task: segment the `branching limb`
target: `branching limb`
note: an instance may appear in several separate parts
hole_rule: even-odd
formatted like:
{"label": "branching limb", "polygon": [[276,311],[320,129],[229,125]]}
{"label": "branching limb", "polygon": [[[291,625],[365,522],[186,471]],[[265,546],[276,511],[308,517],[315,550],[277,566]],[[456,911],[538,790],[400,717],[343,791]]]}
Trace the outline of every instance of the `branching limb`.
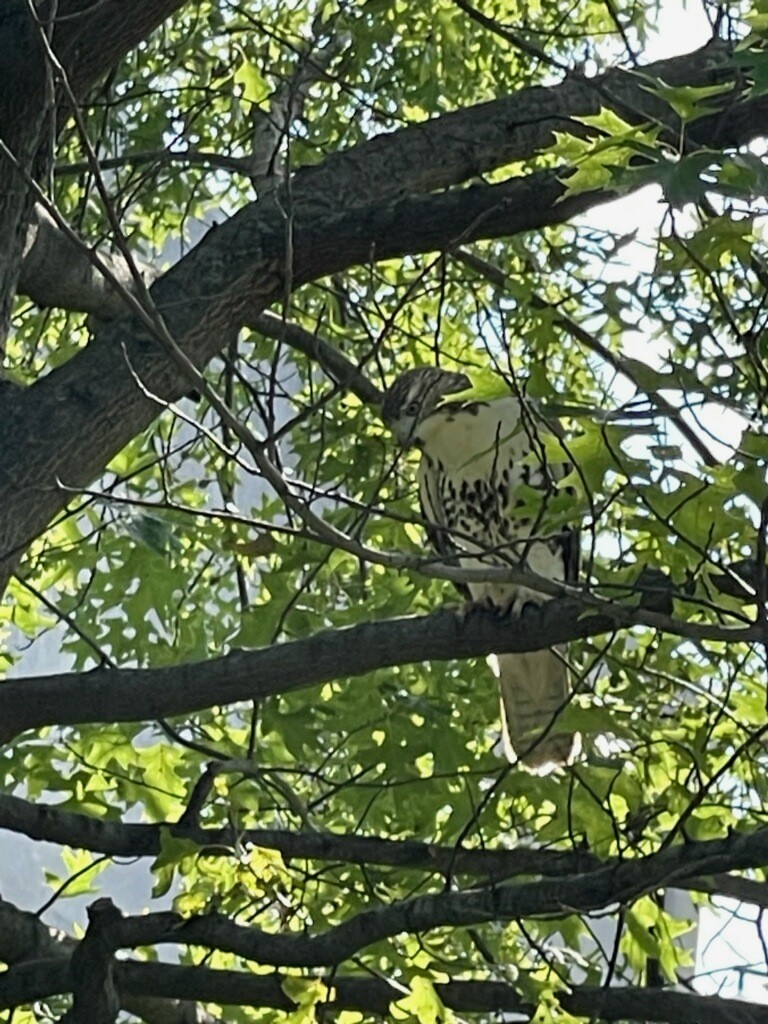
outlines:
{"label": "branching limb", "polygon": [[114,963],[111,937],[114,926],[121,918],[120,912],[109,899],[103,898],[95,901],[88,909],[89,924],[86,933],[71,957],[69,975],[73,996],[73,1006],[62,1019],[63,1024],[113,1024],[120,1010],[120,1002],[114,979]]}
{"label": "branching limb", "polygon": [[[16,1006],[40,998],[71,991],[70,958],[78,947],[77,941],[65,933],[46,926],[37,915],[22,910],[6,900],[0,899],[0,960],[11,968],[1,975],[0,990],[0,1006]],[[122,1007],[150,1024],[212,1024],[212,1020],[198,1011],[199,1016],[190,1013],[189,993],[177,998],[164,994],[156,998],[143,987],[135,992],[121,994]]]}
{"label": "branching limb", "polygon": [[[404,868],[447,877],[470,877],[492,883],[522,875],[557,878],[569,875],[583,875],[618,862],[599,858],[588,850],[562,850],[521,847],[509,849],[459,849],[455,846],[334,833],[267,829],[204,828],[192,820],[192,813],[186,814],[176,823],[142,824],[107,821],[6,795],[0,795],[0,827],[34,839],[60,844],[104,855],[124,857],[156,857],[161,850],[161,832],[166,829],[172,837],[194,842],[209,856],[228,856],[236,847],[253,846],[278,851],[286,859]],[[768,909],[768,883],[724,872],[679,882],[679,888],[750,902]],[[214,776],[204,772],[187,808],[197,805]]]}
{"label": "branching limb", "polygon": [[110,920],[105,942],[113,951],[170,942],[221,950],[260,964],[277,966],[328,967],[342,964],[371,945],[403,933],[416,934],[440,927],[468,926],[488,922],[593,912],[618,904],[627,904],[662,887],[675,886],[696,877],[731,869],[741,869],[768,863],[768,828],[749,834],[733,835],[721,840],[682,844],[648,856],[623,861],[584,874],[524,883],[497,885],[478,890],[442,892],[400,900],[389,905],[363,911],[321,933],[290,934],[266,932],[259,928],[239,925],[217,912],[185,919],[172,911]]}
{"label": "branching limb", "polygon": [[[725,1021],[736,1021],[742,1024],[768,1024],[768,1007],[745,1001],[634,987],[606,988],[576,986],[560,995],[560,1004],[571,1014],[607,1021],[655,1022],[673,1024],[721,1024]],[[119,963],[115,971],[121,991],[129,998],[151,993],[154,998],[183,999],[275,1009],[288,1013],[297,1008],[282,989],[285,978],[282,974],[257,975],[242,971],[230,971],[156,963]],[[486,1015],[508,1013],[531,1016],[535,1010],[511,985],[496,981],[460,980],[435,983],[435,991],[445,1006],[457,1013]],[[388,1018],[391,1004],[402,998],[403,991],[381,979],[359,976],[334,976],[328,979],[329,999],[322,1004],[331,1015],[347,1009]],[[0,1006],[14,1006],[68,991],[67,962],[45,960],[18,966],[0,977]]]}

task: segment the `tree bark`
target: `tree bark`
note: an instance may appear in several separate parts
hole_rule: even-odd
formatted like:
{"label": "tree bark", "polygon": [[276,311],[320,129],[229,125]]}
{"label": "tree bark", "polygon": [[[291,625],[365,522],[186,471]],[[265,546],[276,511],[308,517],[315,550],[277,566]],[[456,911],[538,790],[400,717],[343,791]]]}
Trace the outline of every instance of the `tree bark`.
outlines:
{"label": "tree bark", "polygon": [[[223,226],[213,229],[186,258],[154,284],[151,296],[173,335],[194,364],[202,368],[221,349],[231,330],[262,310],[291,287],[366,261],[411,253],[446,249],[474,239],[500,237],[562,221],[613,195],[605,192],[563,197],[564,187],[555,172],[541,172],[497,186],[481,186],[436,196],[394,199],[465,180],[467,176],[525,155],[551,139],[554,128],[575,124],[567,118],[596,110],[611,97],[622,112],[645,118],[661,104],[671,125],[670,110],[631,73],[612,72],[593,82],[575,77],[551,89],[528,89],[512,97],[383,136],[296,175],[286,209],[273,200],[247,206]],[[0,583],[3,587],[21,554],[77,489],[99,475],[110,458],[190,386],[143,325],[127,318],[103,330],[85,350],[22,394],[5,401],[0,426],[8,440],[0,456],[0,494],[4,511],[0,529]],[[732,144],[748,141],[764,129],[768,98],[725,100],[729,116],[710,115],[693,123],[698,143]],[[668,82],[712,83],[740,76],[729,64],[729,47],[719,43],[686,57],[649,66],[648,74],[663,74]],[[284,266],[288,235],[294,264]]]}
{"label": "tree bark", "polygon": [[[586,606],[575,600],[556,600],[526,611],[522,617],[501,616],[478,607],[468,614],[444,609],[429,615],[362,623],[255,650],[236,650],[222,657],[196,663],[150,669],[97,669],[80,673],[57,674],[6,682],[0,689],[0,742],[8,742],[24,730],[46,726],[109,722],[137,722],[192,713],[216,705],[260,699],[333,680],[359,676],[377,669],[414,662],[449,660],[498,653],[520,653],[553,647],[577,639],[603,634],[633,623],[675,625],[671,619],[615,605],[616,614],[584,614]],[[713,639],[753,642],[766,638],[764,626],[729,629],[717,626],[697,628]]]}
{"label": "tree bark", "polygon": [[25,172],[45,188],[46,178],[52,168],[54,142],[58,129],[68,114],[68,104],[62,97],[46,48],[46,35],[76,98],[80,99],[101,77],[173,12],[181,7],[186,0],[110,0],[95,4],[90,0],[62,0],[57,5],[36,4],[37,21],[28,0],[6,0],[0,16],[0,180],[0,363],[2,358],[27,230],[35,199],[24,179]]}

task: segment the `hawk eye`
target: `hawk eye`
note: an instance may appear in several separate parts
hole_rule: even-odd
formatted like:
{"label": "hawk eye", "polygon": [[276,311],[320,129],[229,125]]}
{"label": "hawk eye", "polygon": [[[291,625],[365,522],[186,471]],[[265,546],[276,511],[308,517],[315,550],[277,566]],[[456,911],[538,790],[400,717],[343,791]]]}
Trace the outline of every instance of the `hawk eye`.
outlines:
{"label": "hawk eye", "polygon": [[417,415],[420,409],[420,405],[419,401],[415,400],[409,403],[406,407],[405,411],[407,415],[412,416]]}

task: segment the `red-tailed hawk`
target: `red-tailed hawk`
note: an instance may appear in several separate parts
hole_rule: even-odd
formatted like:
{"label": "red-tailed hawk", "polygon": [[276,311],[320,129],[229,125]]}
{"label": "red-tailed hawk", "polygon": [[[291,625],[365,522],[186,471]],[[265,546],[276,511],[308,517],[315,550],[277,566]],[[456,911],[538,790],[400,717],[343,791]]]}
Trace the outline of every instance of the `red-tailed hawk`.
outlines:
{"label": "red-tailed hawk", "polygon": [[[487,401],[442,401],[444,397],[470,388],[470,381],[464,374],[423,367],[403,373],[384,395],[382,418],[403,445],[419,447],[421,454],[418,476],[421,505],[431,543],[440,555],[465,567],[522,565],[552,581],[574,582],[578,571],[578,530],[566,529],[549,536],[542,532],[541,514],[524,518],[513,513],[518,502],[530,508],[530,487],[541,492],[541,512],[567,470],[567,459],[552,465],[546,460],[542,438],[548,431],[528,406],[511,395]],[[570,760],[575,736],[559,728],[558,716],[570,699],[571,681],[563,647],[528,653],[493,655],[488,660],[499,680],[504,749],[510,760],[520,759],[531,768]],[[528,602],[539,605],[548,598],[538,592],[512,584],[470,583],[464,590],[475,601],[486,603],[505,613],[518,614]]]}

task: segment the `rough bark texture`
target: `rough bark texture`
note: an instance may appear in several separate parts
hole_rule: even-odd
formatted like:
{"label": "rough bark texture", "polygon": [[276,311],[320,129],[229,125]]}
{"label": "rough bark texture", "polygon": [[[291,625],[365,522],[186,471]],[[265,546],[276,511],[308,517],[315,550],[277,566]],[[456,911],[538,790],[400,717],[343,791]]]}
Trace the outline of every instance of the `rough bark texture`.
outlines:
{"label": "rough bark texture", "polygon": [[[23,256],[19,274],[18,291],[30,298],[42,307],[53,307],[92,314],[103,321],[113,320],[128,313],[124,298],[95,263],[89,249],[77,243],[63,231],[46,209],[39,204],[34,209],[28,225]],[[134,289],[132,270],[123,256],[102,251],[97,252],[99,263],[119,284],[121,288],[133,293]],[[150,268],[135,260],[142,273],[143,279],[148,282],[158,275]]]}
{"label": "rough bark texture", "polygon": [[[376,669],[415,662],[436,661],[498,653],[522,653],[612,631],[620,624],[671,622],[648,613],[616,610],[616,614],[584,614],[585,606],[576,600],[554,601],[528,611],[517,619],[478,608],[467,614],[442,610],[430,615],[373,622],[318,633],[257,650],[236,650],[218,659],[153,669],[98,669],[81,673],[57,674],[8,682],[0,688],[0,741],[8,741],[26,729],[41,726],[127,721],[136,722],[192,713],[200,709],[279,694],[336,679],[356,678]],[[765,628],[757,626],[731,631],[731,639],[752,642],[765,639]],[[712,632],[712,638],[727,638],[727,633]]]}
{"label": "rough bark texture", "polygon": [[[101,77],[173,12],[183,6],[184,0],[110,0],[95,4],[90,0],[61,0],[56,6],[45,3],[35,5],[39,22],[33,17],[28,0],[6,0],[0,15],[0,140],[8,152],[0,153],[0,346],[4,345],[29,221],[35,200],[24,179],[24,171],[44,186],[52,165],[53,145],[58,125],[63,122],[68,108],[46,55],[44,36],[48,33],[51,46],[77,99],[81,98]],[[48,20],[55,12],[55,22],[49,26]]]}
{"label": "rough bark texture", "polygon": [[[675,117],[631,74],[615,71],[591,82],[576,76],[551,89],[528,89],[510,97],[384,136],[297,175],[291,191],[291,222],[273,200],[248,206],[223,226],[213,229],[191,253],[152,286],[152,297],[174,336],[195,365],[204,366],[223,346],[231,331],[285,293],[284,258],[289,229],[294,260],[289,276],[292,287],[367,260],[452,247],[472,239],[497,237],[561,221],[612,195],[576,195],[563,200],[564,187],[553,172],[542,172],[498,186],[481,186],[442,195],[407,198],[430,189],[462,182],[470,175],[527,155],[551,141],[553,129],[575,126],[568,118],[597,110],[611,98],[624,114],[665,116],[674,129]],[[86,350],[30,389],[3,402],[0,425],[10,441],[0,455],[0,491],[5,512],[0,527],[1,586],[28,544],[71,499],[71,491],[93,479],[117,451],[152,421],[164,404],[188,390],[188,383],[146,330],[127,318],[104,329]],[[748,141],[763,129],[768,99],[740,102],[733,96],[725,101],[729,116],[711,115],[694,124],[697,142],[718,145]],[[648,68],[671,83],[709,84],[736,77],[726,45],[717,44],[691,55]]]}
{"label": "rough bark texture", "polygon": [[[44,52],[37,27],[30,15],[28,0],[8,0],[0,14],[0,141],[27,173],[44,171],[50,164],[50,154],[45,153],[44,142],[48,140],[50,150],[53,108],[47,95]],[[34,202],[22,175],[14,166],[7,154],[0,153],[0,359],[4,350],[27,224]],[[39,150],[42,157],[36,167]]]}
{"label": "rough bark texture", "polygon": [[[573,119],[610,105],[629,121],[662,120],[675,135],[680,126],[667,106],[630,73],[613,71],[592,82],[575,75],[554,88],[530,90],[373,140],[297,174],[291,188],[290,222],[274,200],[253,204],[207,235],[194,251],[153,285],[151,298],[192,363],[202,367],[222,349],[233,328],[252,319],[290,287],[347,267],[390,256],[435,250],[560,222],[612,195],[594,194],[567,197],[557,173],[538,170],[519,180],[428,196],[434,190],[459,186],[512,160],[527,159],[552,142],[555,130],[587,131]],[[711,885],[744,882],[722,873],[768,863],[766,832],[709,843],[682,844],[646,858],[601,865],[578,851],[550,878],[537,851],[537,881],[498,885],[498,863],[490,871],[495,884],[472,891],[442,891],[366,911],[321,934],[267,934],[210,914],[186,922],[172,914],[104,921],[90,934],[103,962],[101,976],[71,970],[72,941],[55,937],[34,917],[0,904],[0,954],[19,965],[0,977],[0,1001],[9,1005],[76,989],[79,1019],[112,1020],[118,992],[126,1009],[130,993],[199,997],[291,1008],[276,980],[153,965],[120,965],[112,988],[112,950],[167,941],[208,944],[271,964],[334,965],[371,944],[404,931],[562,913],[563,907],[592,912],[668,885],[695,886],[705,872]],[[0,739],[40,724],[143,720],[355,675],[386,665],[548,645],[616,628],[616,618],[581,617],[581,605],[565,602],[520,622],[446,615],[368,625],[255,652],[240,652],[208,664],[128,674],[110,671],[29,680],[0,687]],[[78,489],[100,473],[109,459],[189,386],[183,373],[139,319],[126,317],[101,329],[89,347],[26,391],[7,388],[0,393],[1,584],[31,542]],[[49,166],[49,141],[65,113],[52,96],[40,39],[26,0],[8,0],[0,16],[0,135],[26,171],[38,177]],[[82,96],[120,57],[182,3],[156,0],[61,0],[53,41],[77,96]],[[571,1012],[611,1019],[698,1021],[766,1021],[764,1009],[662,992],[575,989],[562,999]],[[3,824],[49,840],[76,828],[84,847],[155,852],[159,829],[94,822],[90,833],[80,820],[8,800],[0,805]],[[32,206],[31,195],[7,159],[0,159],[0,318],[7,314]],[[687,127],[691,145],[736,146],[766,131],[768,99],[743,99],[736,86],[717,112]],[[670,85],[709,85],[737,79],[727,45],[715,44],[697,53],[647,69]],[[40,262],[42,234],[31,247],[24,286],[39,302],[76,303],[81,284],[100,289],[97,276],[65,281]],[[440,991],[447,1004],[466,1011],[528,1010],[507,986],[455,986]],[[357,862],[416,865],[417,854],[448,875],[467,866],[462,855],[410,847],[406,853],[389,845],[371,862],[368,849],[357,849]],[[376,979],[337,979],[340,1004],[385,1013],[390,991]],[[322,857],[322,837],[312,836],[295,855]],[[107,289],[96,296],[96,306],[110,300]],[[80,946],[82,963],[88,959],[88,939]],[[190,826],[188,838],[209,838]]]}

